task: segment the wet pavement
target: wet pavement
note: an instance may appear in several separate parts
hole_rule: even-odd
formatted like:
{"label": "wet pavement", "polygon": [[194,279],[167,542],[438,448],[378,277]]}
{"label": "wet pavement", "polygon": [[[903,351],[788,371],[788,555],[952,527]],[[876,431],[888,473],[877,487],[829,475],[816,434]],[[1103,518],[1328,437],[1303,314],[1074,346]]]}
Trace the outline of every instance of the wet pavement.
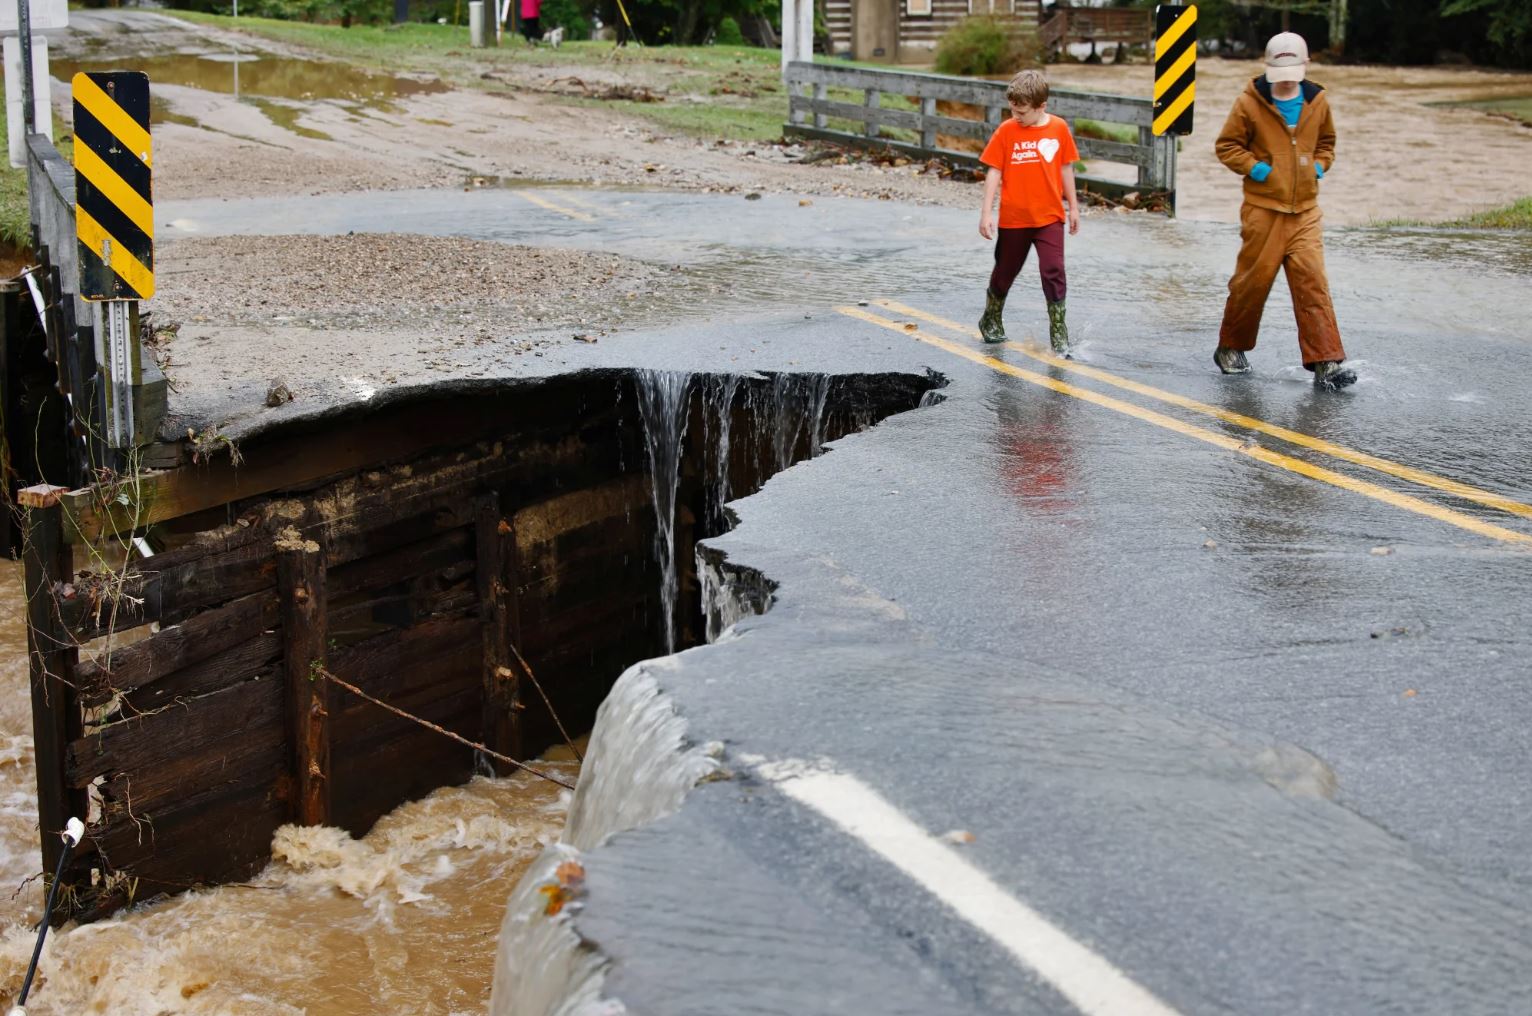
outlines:
{"label": "wet pavement", "polygon": [[[1532,248],[1518,235],[1348,230],[1326,237],[1338,317],[1362,382],[1343,393],[1315,391],[1297,363],[1293,323],[1279,282],[1250,377],[1221,378],[1209,360],[1237,238],[1233,227],[1126,216],[1090,216],[1069,248],[1074,364],[1053,363],[1035,344],[1045,322],[1034,266],[1016,283],[1007,320],[1015,345],[987,350],[971,335],[988,264],[971,214],[881,202],[541,188],[161,205],[164,235],[398,230],[613,251],[709,274],[721,291],[675,309],[680,323],[498,365],[504,378],[627,364],[678,370],[939,371],[946,399],[840,441],[734,506],[741,524],[709,545],[734,569],[758,570],[776,584],[773,607],[707,646],[649,666],[697,742],[723,742],[726,779],[701,784],[674,815],[617,836],[585,856],[589,899],[571,926],[610,960],[604,991],[635,1013],[968,1013],[1181,1011],[1191,1013],[1511,1012],[1532,1009],[1532,890],[1527,612],[1532,605],[1532,429],[1521,388],[1532,367]],[[918,869],[914,839],[886,841],[885,806],[935,838],[934,871]],[[1037,918],[1081,955],[1015,917],[985,925],[983,911]],[[196,411],[220,412],[215,392]]]}

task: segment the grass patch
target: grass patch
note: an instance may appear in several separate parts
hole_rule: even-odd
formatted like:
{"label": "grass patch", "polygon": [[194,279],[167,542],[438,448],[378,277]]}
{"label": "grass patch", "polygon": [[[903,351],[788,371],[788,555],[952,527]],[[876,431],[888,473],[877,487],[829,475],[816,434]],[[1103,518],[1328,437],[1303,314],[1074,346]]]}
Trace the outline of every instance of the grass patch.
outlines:
{"label": "grass patch", "polygon": [[1090,138],[1134,144],[1138,143],[1138,128],[1132,125],[1097,121],[1085,119],[1080,119],[1075,122],[1074,133],[1077,137]]}
{"label": "grass patch", "polygon": [[746,46],[666,47],[615,47],[611,42],[567,41],[558,49],[526,46],[517,36],[506,35],[502,46],[471,49],[466,27],[415,23],[396,26],[339,26],[246,17],[238,18],[178,10],[163,12],[183,20],[241,32],[365,68],[415,74],[431,74],[459,87],[493,91],[517,88],[524,72],[528,84],[546,80],[548,69],[559,68],[562,77],[580,78],[585,67],[592,72],[586,80],[593,91],[601,90],[600,74],[619,73],[626,84],[662,95],[665,101],[648,103],[569,96],[562,97],[573,105],[646,120],[668,129],[697,137],[763,141],[780,137],[786,114],[786,96],[780,83],[780,51]]}
{"label": "grass patch", "polygon": [[[30,249],[30,207],[26,169],[11,167],[8,159],[0,165],[0,243],[19,250]],[[58,149],[66,160],[72,162],[72,138],[65,125],[54,115],[53,133]],[[0,102],[5,96],[3,79],[0,79]]]}
{"label": "grass patch", "polygon": [[1519,199],[1511,205],[1474,214],[1467,217],[1449,221],[1429,222],[1418,220],[1389,220],[1376,224],[1382,227],[1423,227],[1489,229],[1532,231],[1532,197]]}

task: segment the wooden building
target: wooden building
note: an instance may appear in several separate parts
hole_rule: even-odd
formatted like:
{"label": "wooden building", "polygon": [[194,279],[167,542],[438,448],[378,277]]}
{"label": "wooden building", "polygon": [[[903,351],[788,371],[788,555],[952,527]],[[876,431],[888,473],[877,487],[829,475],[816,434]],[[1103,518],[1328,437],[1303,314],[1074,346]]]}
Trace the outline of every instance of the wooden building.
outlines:
{"label": "wooden building", "polygon": [[1033,27],[1038,26],[1041,0],[822,0],[832,53],[856,59],[905,63],[924,63],[932,60],[937,42],[944,33],[963,18],[971,14],[1014,15]]}

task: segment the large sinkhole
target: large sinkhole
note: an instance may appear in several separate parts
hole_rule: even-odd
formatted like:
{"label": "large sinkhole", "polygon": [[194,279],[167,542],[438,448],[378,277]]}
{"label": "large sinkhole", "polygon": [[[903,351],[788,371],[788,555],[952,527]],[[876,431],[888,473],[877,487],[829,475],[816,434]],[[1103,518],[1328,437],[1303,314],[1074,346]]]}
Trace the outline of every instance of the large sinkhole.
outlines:
{"label": "large sinkhole", "polygon": [[[159,551],[122,575],[74,577],[74,597],[96,602],[92,581],[133,595],[116,617],[142,637],[120,632],[109,656],[79,664],[77,724],[60,761],[69,793],[91,814],[89,849],[72,865],[73,909],[84,920],[165,891],[244,878],[266,863],[274,830],[301,813],[303,718],[294,715],[293,698],[313,660],[290,666],[297,623],[277,555],[307,546],[322,556],[322,650],[327,670],[378,699],[466,738],[528,759],[563,739],[556,718],[575,736],[591,728],[598,705],[629,664],[701,643],[708,623],[695,565],[697,542],[731,527],[727,503],[757,490],[776,472],[823,452],[827,443],[921,404],[941,379],[917,374],[723,374],[614,370],[433,393],[268,431],[241,444],[242,463],[184,468],[161,482],[161,494],[211,505],[159,524],[152,534]],[[327,703],[325,821],[359,835],[401,802],[469,778],[486,763],[472,750],[358,697],[336,692]],[[99,636],[100,611],[75,617],[77,637]]]}

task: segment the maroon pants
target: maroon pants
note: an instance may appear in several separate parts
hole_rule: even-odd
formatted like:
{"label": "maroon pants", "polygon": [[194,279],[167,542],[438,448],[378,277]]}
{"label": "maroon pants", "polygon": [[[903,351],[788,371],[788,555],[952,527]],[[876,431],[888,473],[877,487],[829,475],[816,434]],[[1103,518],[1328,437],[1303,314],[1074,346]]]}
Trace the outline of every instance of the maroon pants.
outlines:
{"label": "maroon pants", "polygon": [[1035,247],[1038,256],[1042,287],[1046,300],[1050,303],[1064,301],[1067,288],[1064,257],[1064,222],[1056,222],[1045,226],[1028,228],[999,228],[995,251],[995,264],[988,288],[998,296],[1004,298],[1024,265],[1031,250]]}

